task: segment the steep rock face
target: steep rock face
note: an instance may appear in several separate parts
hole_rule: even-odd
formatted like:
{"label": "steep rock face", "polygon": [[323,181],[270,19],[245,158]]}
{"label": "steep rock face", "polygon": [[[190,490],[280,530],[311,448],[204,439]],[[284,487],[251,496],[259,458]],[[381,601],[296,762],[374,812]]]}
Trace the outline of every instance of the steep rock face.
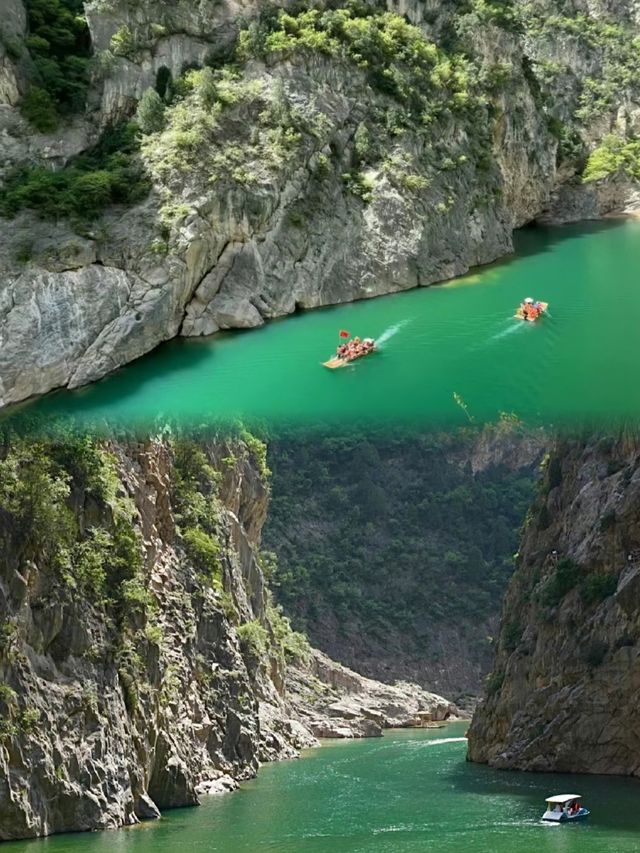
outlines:
{"label": "steep rock face", "polygon": [[11,55],[10,46],[13,40],[23,38],[26,31],[26,13],[21,0],[7,0],[3,8],[3,19],[1,31],[3,37],[0,41],[0,110],[5,106],[14,107],[20,102],[21,90],[17,66],[16,57]]}
{"label": "steep rock face", "polygon": [[385,727],[429,724],[460,713],[454,704],[413,684],[384,685],[361,676],[312,649],[274,606],[262,570],[258,549],[268,501],[263,454],[255,440],[223,437],[100,442],[83,438],[21,440],[4,435],[0,455],[0,840],[118,827],[158,817],[161,809],[197,804],[201,795],[227,792],[256,773],[261,762],[293,757],[320,737],[378,737]]}
{"label": "steep rock face", "polygon": [[476,712],[469,735],[469,758],[498,767],[545,771],[640,775],[640,745],[637,698],[640,688],[640,446],[636,437],[561,443],[550,457],[543,487],[525,531],[517,569],[506,596],[494,673],[488,681],[488,696]]}
{"label": "steep rock face", "polygon": [[[240,650],[241,625],[252,623],[271,633],[262,578],[255,552],[266,507],[267,492],[243,444],[210,443],[208,465],[217,466],[220,485],[217,497],[220,587],[210,583],[186,552],[172,503],[177,477],[173,449],[164,441],[150,441],[143,444],[116,444],[91,459],[107,459],[107,476],[117,478],[114,504],[97,497],[83,478],[80,461],[65,463],[71,473],[67,501],[72,509],[58,517],[77,528],[79,543],[54,545],[44,554],[33,547],[35,533],[23,534],[31,521],[10,499],[11,468],[3,468],[3,506],[0,518],[3,554],[0,571],[0,836],[2,840],[68,831],[115,827],[159,815],[159,809],[198,803],[198,791],[224,789],[256,773],[259,760],[296,755],[298,747],[312,743],[314,738],[286,712],[282,695],[283,662],[276,643],[257,656]],[[101,558],[108,562],[108,578],[131,575],[122,585],[90,590],[87,575]],[[32,449],[16,458],[25,489],[36,488]],[[130,568],[138,553],[141,562],[135,575]],[[118,507],[132,514],[126,523]],[[58,462],[43,475],[45,484]]]}
{"label": "steep rock face", "polygon": [[[259,94],[226,103],[217,127],[188,168],[168,177],[153,170],[155,189],[148,201],[128,212],[114,209],[94,228],[84,228],[80,238],[61,223],[45,227],[25,213],[4,230],[0,254],[0,406],[55,387],[89,383],[176,335],[207,335],[226,328],[249,328],[298,309],[369,297],[448,279],[512,251],[511,230],[537,217],[556,222],[591,217],[637,204],[634,186],[620,176],[590,188],[573,179],[581,159],[567,148],[590,148],[609,131],[631,134],[640,120],[634,79],[626,53],[616,66],[615,49],[593,37],[593,28],[606,21],[625,27],[630,40],[638,24],[634,3],[565,3],[559,16],[553,3],[515,4],[520,26],[505,25],[497,11],[439,9],[437,15],[422,1],[386,3],[421,27],[427,39],[447,45],[455,31],[457,49],[470,58],[472,75],[484,105],[471,123],[454,114],[437,120],[437,131],[424,131],[432,119],[413,114],[406,127],[397,125],[398,100],[371,86],[367,69],[317,50],[284,52],[247,59],[242,75]],[[254,0],[171,4],[155,0],[139,4],[94,0],[85,4],[97,64],[85,113],[55,134],[32,134],[14,105],[17,93],[13,62],[0,52],[0,131],[3,141],[0,175],[27,161],[58,167],[94,142],[109,124],[131,115],[143,93],[156,84],[160,73],[176,81],[184,69],[207,62],[220,68],[232,53],[238,34],[266,10]],[[266,168],[264,150],[252,163],[233,159],[256,143],[262,118],[282,97],[306,127],[275,170]],[[581,104],[583,81],[608,87],[593,115],[585,116],[573,136],[573,117]],[[366,128],[378,153],[363,164],[361,128]],[[109,309],[75,281],[83,274],[110,303]],[[77,320],[73,342],[60,318],[72,314]],[[19,32],[24,32],[24,6],[12,0]],[[111,300],[115,280],[125,289],[125,299]],[[216,176],[210,170],[217,157],[224,165]],[[17,333],[29,325],[26,345]],[[172,157],[160,158],[160,172]],[[187,148],[179,156],[188,164]]]}

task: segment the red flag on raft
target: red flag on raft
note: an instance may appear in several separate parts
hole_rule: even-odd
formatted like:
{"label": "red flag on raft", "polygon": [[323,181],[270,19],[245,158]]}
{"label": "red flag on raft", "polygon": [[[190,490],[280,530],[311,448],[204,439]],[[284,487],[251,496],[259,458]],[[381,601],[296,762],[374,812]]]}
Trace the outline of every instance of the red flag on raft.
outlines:
{"label": "red flag on raft", "polygon": [[339,334],[341,338],[346,338],[350,337],[350,333],[348,331],[344,330],[340,330]]}

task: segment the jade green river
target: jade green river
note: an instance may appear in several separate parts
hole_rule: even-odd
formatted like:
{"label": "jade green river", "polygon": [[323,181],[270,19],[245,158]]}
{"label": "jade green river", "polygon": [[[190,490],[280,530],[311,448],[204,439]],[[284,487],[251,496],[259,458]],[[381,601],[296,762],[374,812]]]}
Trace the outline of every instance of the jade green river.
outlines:
{"label": "jade green river", "polygon": [[[516,255],[451,283],[336,307],[299,313],[250,331],[226,333],[204,340],[175,340],[86,390],[53,394],[21,409],[48,418],[63,416],[87,422],[109,418],[128,426],[169,418],[185,423],[241,418],[268,422],[295,421],[305,425],[358,419],[393,424],[457,423],[469,418],[490,422],[501,412],[513,413],[526,422],[551,424],[622,421],[640,416],[640,383],[636,381],[639,363],[637,343],[640,309],[640,221],[624,220],[558,228],[528,228],[516,234]],[[335,349],[340,329],[379,340],[380,352],[338,371],[329,371],[320,365]],[[513,319],[514,308],[526,296],[550,302],[550,316],[534,324]]]}
{"label": "jade green river", "polygon": [[[465,762],[466,744],[461,736],[468,725],[457,723],[440,730],[387,732],[382,739],[333,743],[309,752],[303,760],[263,766],[258,777],[233,794],[205,800],[199,808],[169,812],[159,821],[112,833],[58,836],[41,841],[19,842],[2,845],[7,853],[195,853],[202,850],[235,853],[414,853],[425,850],[446,853],[637,853],[640,849],[639,781],[601,777],[528,774],[492,770]],[[566,791],[582,794],[593,814],[584,823],[559,826],[541,823],[545,795]]]}

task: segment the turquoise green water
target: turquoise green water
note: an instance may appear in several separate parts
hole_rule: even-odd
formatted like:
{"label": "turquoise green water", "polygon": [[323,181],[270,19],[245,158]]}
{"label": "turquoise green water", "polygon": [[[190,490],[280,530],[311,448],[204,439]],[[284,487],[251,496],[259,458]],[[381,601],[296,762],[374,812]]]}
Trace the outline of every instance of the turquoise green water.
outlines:
{"label": "turquoise green water", "polygon": [[[108,417],[127,426],[148,424],[158,418],[174,418],[184,423],[241,417],[276,424],[285,420],[303,425],[360,420],[401,425],[462,423],[467,416],[454,399],[454,392],[467,404],[469,415],[480,421],[495,419],[500,411],[513,412],[530,423],[573,424],[577,421],[618,421],[640,417],[637,338],[640,313],[640,221],[621,221],[559,228],[526,229],[517,235],[517,257],[448,284],[296,315],[247,332],[228,333],[206,340],[176,340],[87,390],[57,393],[28,406],[28,412],[46,417],[69,416],[82,422]],[[340,329],[382,340],[380,353],[340,371],[327,371],[320,364],[333,353]],[[551,316],[534,325],[513,320],[513,310],[525,295],[549,301]]]}
{"label": "turquoise green water", "polygon": [[[383,739],[330,744],[310,752],[306,759],[265,766],[257,778],[232,795],[206,800],[200,808],[170,812],[161,821],[114,833],[54,837],[43,841],[4,844],[7,853],[159,853],[210,851],[229,853],[407,853],[430,851],[441,853],[636,853],[640,850],[640,784],[635,780],[501,772],[465,762],[466,743],[446,739],[459,737],[468,725],[455,723],[446,729],[416,732],[406,731],[387,733]],[[540,820],[546,794],[581,792],[593,813],[586,823],[561,826],[545,825]]]}

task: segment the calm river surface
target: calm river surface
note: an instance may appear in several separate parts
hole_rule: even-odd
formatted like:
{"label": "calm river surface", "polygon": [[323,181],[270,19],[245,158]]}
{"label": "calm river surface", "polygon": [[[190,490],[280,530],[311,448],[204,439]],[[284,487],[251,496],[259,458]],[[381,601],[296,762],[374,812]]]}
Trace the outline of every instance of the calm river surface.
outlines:
{"label": "calm river surface", "polygon": [[[300,313],[251,331],[227,333],[206,340],[175,340],[86,390],[56,393],[19,409],[31,414],[70,417],[84,423],[109,418],[128,427],[171,417],[185,424],[239,418],[270,423],[293,422],[303,426],[361,420],[379,424],[419,426],[462,423],[469,416],[481,421],[494,420],[501,411],[513,412],[527,422],[574,426],[585,421],[610,422],[640,418],[640,397],[638,335],[640,324],[640,221],[621,220],[558,228],[530,228],[516,235],[516,257],[450,283],[331,308]],[[342,370],[328,371],[320,365],[334,350],[340,329],[382,340],[380,353]],[[526,295],[550,302],[550,316],[533,325],[513,319],[513,310]],[[454,398],[455,393],[466,404],[468,416]]]}
{"label": "calm river surface", "polygon": [[[440,730],[387,732],[383,739],[330,743],[308,753],[304,760],[264,766],[256,779],[232,795],[206,799],[200,808],[167,812],[161,821],[116,832],[60,836],[38,841],[3,844],[6,853],[191,853],[206,851],[225,853],[411,853],[636,853],[640,850],[640,781],[602,777],[529,774],[499,771],[465,762],[466,744],[460,737],[469,725],[457,723]],[[557,826],[541,823],[545,795],[565,792],[582,794],[593,813],[585,823]]]}

